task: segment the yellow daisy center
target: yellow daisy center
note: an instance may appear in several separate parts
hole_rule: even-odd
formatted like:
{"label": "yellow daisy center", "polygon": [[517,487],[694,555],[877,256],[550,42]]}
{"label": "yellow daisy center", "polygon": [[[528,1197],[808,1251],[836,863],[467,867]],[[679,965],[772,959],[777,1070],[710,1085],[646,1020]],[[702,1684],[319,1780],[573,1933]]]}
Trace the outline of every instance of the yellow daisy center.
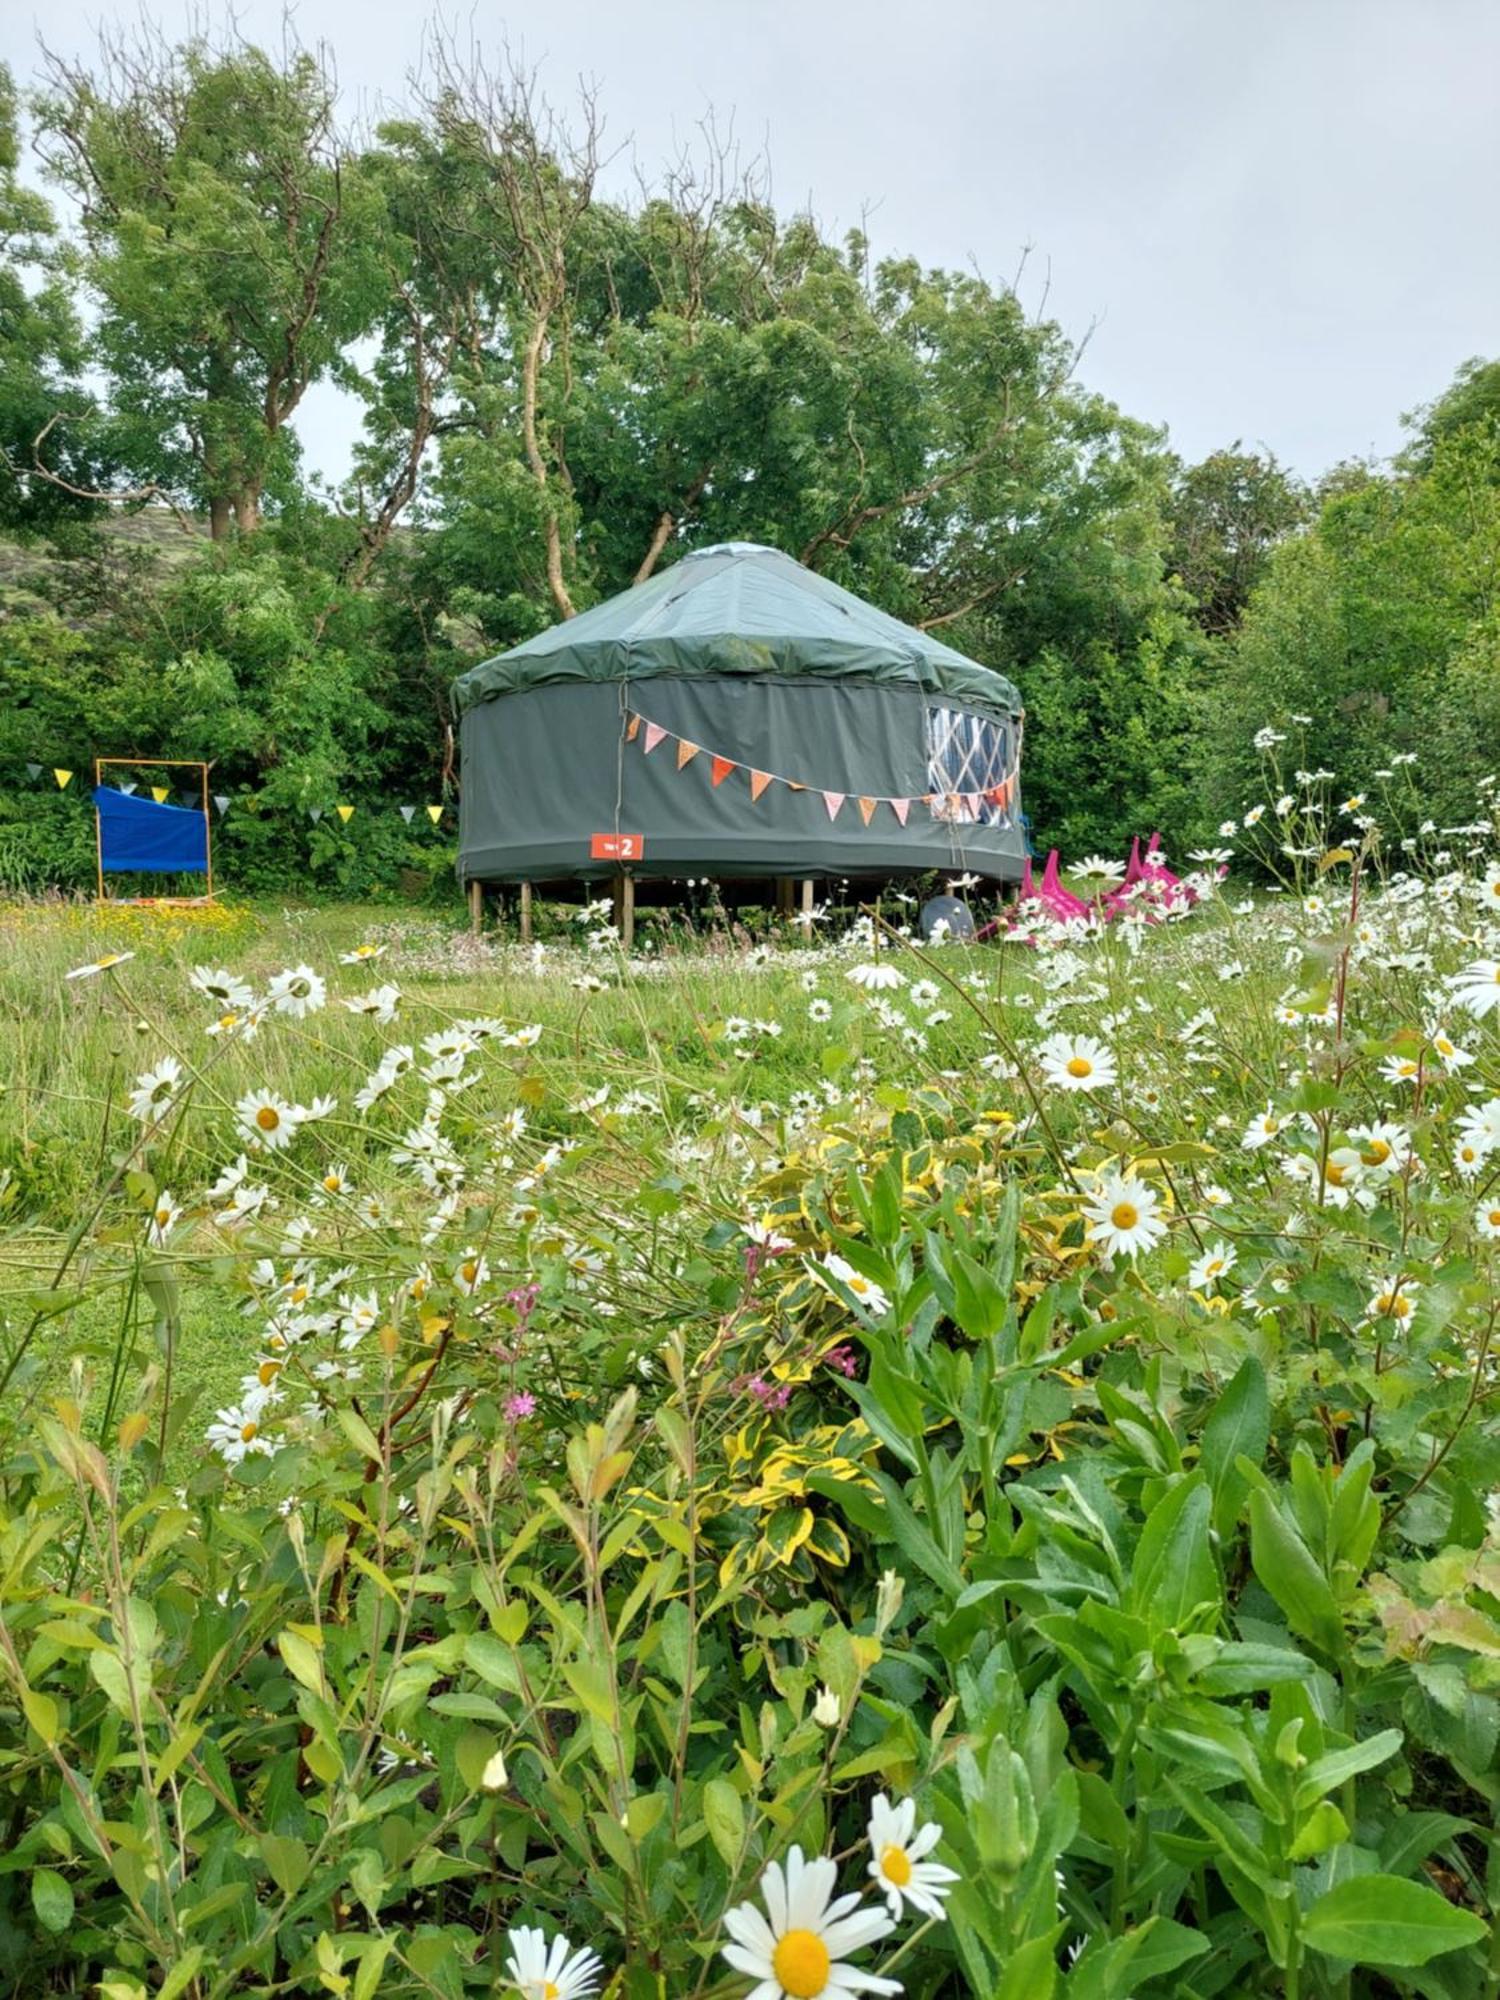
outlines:
{"label": "yellow daisy center", "polygon": [[777,1943],[772,1958],[772,1969],[784,1992],[795,2000],[814,2000],[826,1990],[831,1964],[830,1954],[822,1939],[813,1932],[801,1928],[789,1930]]}
{"label": "yellow daisy center", "polygon": [[862,1296],[869,1291],[870,1287],[869,1281],[861,1276],[855,1275],[848,1280],[849,1288],[857,1295]]}
{"label": "yellow daisy center", "polygon": [[905,1888],[912,1879],[913,1869],[911,1860],[904,1848],[894,1843],[885,1847],[880,1858],[880,1869],[884,1878],[898,1888]]}
{"label": "yellow daisy center", "polygon": [[262,1387],[270,1387],[274,1382],[281,1371],[282,1364],[274,1361],[263,1361],[257,1371],[257,1379]]}
{"label": "yellow daisy center", "polygon": [[1329,1160],[1326,1170],[1326,1177],[1329,1183],[1334,1186],[1342,1186],[1345,1179],[1345,1168],[1337,1162]]}
{"label": "yellow daisy center", "polygon": [[544,1980],[542,1990],[542,2000],[560,2000],[560,1989],[554,1982]]}
{"label": "yellow daisy center", "polygon": [[1365,1164],[1373,1166],[1383,1164],[1391,1155],[1391,1148],[1388,1142],[1377,1138],[1369,1141],[1361,1156]]}
{"label": "yellow daisy center", "polygon": [[1208,1276],[1216,1276],[1224,1270],[1224,1258],[1214,1258],[1209,1260],[1205,1267],[1205,1271]]}
{"label": "yellow daisy center", "polygon": [[248,1421],[241,1426],[240,1435],[242,1442],[247,1444],[255,1439],[258,1432],[258,1425],[252,1421]]}
{"label": "yellow daisy center", "polygon": [[476,1281],[478,1270],[478,1265],[476,1261],[470,1260],[464,1262],[461,1267],[462,1276],[465,1283],[472,1284]]}
{"label": "yellow daisy center", "polygon": [[1081,1056],[1073,1056],[1066,1065],[1067,1073],[1074,1078],[1082,1079],[1092,1074],[1094,1065],[1086,1058]]}
{"label": "yellow daisy center", "polygon": [[168,1226],[172,1218],[172,1211],[166,1207],[159,1207],[155,1214],[155,1220],[158,1227],[164,1229]]}
{"label": "yellow daisy center", "polygon": [[343,1184],[341,1175],[331,1172],[323,1177],[323,1186],[330,1191],[339,1191]]}
{"label": "yellow daisy center", "polygon": [[1488,1213],[1487,1220],[1491,1227],[1500,1228],[1500,1208],[1492,1208]]}
{"label": "yellow daisy center", "polygon": [[255,1115],[255,1122],[259,1129],[268,1133],[277,1130],[281,1121],[279,1113],[271,1105],[264,1105],[258,1109]]}
{"label": "yellow daisy center", "polygon": [[1116,1230],[1125,1231],[1135,1228],[1140,1219],[1139,1211],[1135,1205],[1127,1201],[1119,1201],[1112,1210],[1110,1219],[1112,1225]]}
{"label": "yellow daisy center", "polygon": [[1442,1036],[1435,1040],[1434,1046],[1440,1054],[1447,1056],[1455,1053],[1455,1045]]}

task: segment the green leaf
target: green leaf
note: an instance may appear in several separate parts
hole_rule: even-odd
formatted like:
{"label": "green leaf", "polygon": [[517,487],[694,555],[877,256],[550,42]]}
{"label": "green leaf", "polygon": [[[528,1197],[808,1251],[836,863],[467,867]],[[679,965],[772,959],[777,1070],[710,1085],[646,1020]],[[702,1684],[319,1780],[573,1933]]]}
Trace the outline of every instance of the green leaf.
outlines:
{"label": "green leaf", "polygon": [[1221,1602],[1221,1586],[1210,1543],[1211,1495],[1202,1476],[1197,1473],[1178,1483],[1151,1511],[1138,1543],[1132,1565],[1130,1598],[1133,1606],[1155,1632],[1182,1629],[1197,1606]]}
{"label": "green leaf", "polygon": [[[323,1696],[326,1692],[321,1660],[318,1650],[309,1640],[294,1632],[285,1629],[279,1635],[276,1643],[284,1663],[295,1679],[312,1693]],[[99,1656],[91,1655],[91,1665]]]}
{"label": "green leaf", "polygon": [[1348,1780],[1387,1761],[1401,1749],[1403,1738],[1400,1730],[1390,1729],[1379,1733],[1363,1742],[1330,1752],[1310,1763],[1299,1776],[1295,1795],[1299,1804],[1306,1804],[1331,1792]]}
{"label": "green leaf", "polygon": [[1248,1506],[1251,1534],[1251,1559],[1256,1576],[1285,1615],[1291,1630],[1334,1657],[1343,1650],[1344,1628],[1329,1584],[1297,1531],[1290,1525],[1269,1493],[1258,1488],[1250,1493]]}
{"label": "green leaf", "polygon": [[714,1845],[726,1866],[733,1869],[738,1861],[744,1837],[744,1808],[741,1796],[728,1780],[720,1777],[708,1780],[703,1787],[702,1800],[705,1822]]}
{"label": "green leaf", "polygon": [[1263,1461],[1269,1439],[1270,1403],[1266,1374],[1258,1358],[1247,1356],[1209,1414],[1202,1433],[1200,1463],[1208,1476],[1214,1497],[1214,1525],[1221,1537],[1229,1535],[1240,1512],[1248,1482],[1236,1463],[1241,1456],[1258,1467]]}
{"label": "green leaf", "polygon": [[307,1849],[303,1841],[287,1836],[264,1832],[259,1838],[259,1849],[267,1870],[276,1886],[288,1897],[294,1896],[307,1879],[310,1863]]}
{"label": "green leaf", "polygon": [[40,1868],[33,1871],[31,1878],[31,1901],[38,1919],[45,1928],[56,1935],[67,1931],[74,1919],[75,1901],[73,1892],[65,1877],[51,1869]]}
{"label": "green leaf", "polygon": [[1318,1804],[1300,1829],[1288,1850],[1289,1859],[1299,1862],[1311,1860],[1346,1841],[1350,1830],[1342,1812],[1330,1801],[1325,1799]]}
{"label": "green leaf", "polygon": [[1487,1926],[1476,1914],[1456,1907],[1430,1886],[1395,1876],[1375,1874],[1349,1878],[1318,1899],[1304,1915],[1301,1928],[1305,1943],[1328,1956],[1361,1965],[1414,1967],[1462,1946],[1480,1943],[1488,1934]]}

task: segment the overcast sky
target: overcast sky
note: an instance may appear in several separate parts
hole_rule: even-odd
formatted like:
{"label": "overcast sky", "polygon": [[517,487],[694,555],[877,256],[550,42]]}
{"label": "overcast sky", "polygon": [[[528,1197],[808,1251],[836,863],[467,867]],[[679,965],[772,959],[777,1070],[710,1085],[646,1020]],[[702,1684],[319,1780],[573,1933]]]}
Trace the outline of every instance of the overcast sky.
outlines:
{"label": "overcast sky", "polygon": [[[1500,354],[1500,270],[1493,216],[1500,171],[1500,4],[1495,0],[898,0],[630,0],[521,0],[472,15],[473,31],[490,46],[508,34],[563,102],[582,73],[597,81],[610,135],[651,169],[712,109],[769,160],[778,207],[810,206],[828,230],[842,231],[869,209],[876,248],[1009,277],[1029,247],[1028,295],[1050,274],[1049,310],[1076,336],[1094,324],[1082,378],[1135,416],[1168,425],[1176,449],[1193,458],[1240,437],[1310,476],[1345,458],[1396,449],[1401,412],[1433,397],[1467,356]],[[421,40],[423,9],[407,0],[303,0],[294,17],[303,40],[327,39],[352,106],[370,115],[399,97]],[[84,53],[106,8],[92,0],[3,0],[0,53],[27,80],[39,26],[60,52]],[[310,464],[337,474],[347,449],[348,417],[324,394],[300,425]],[[277,0],[240,0],[236,15],[247,36],[279,39]],[[186,8],[150,9],[170,32],[187,20]]]}

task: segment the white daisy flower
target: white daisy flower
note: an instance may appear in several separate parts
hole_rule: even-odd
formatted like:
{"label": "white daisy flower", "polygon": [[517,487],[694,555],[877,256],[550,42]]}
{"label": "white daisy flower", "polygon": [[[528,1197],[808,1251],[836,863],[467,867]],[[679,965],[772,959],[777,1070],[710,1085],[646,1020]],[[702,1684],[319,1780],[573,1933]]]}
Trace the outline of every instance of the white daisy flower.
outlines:
{"label": "white daisy flower", "polygon": [[845,976],[849,982],[866,991],[888,991],[898,989],[906,984],[906,977],[895,965],[888,963],[864,963],[850,967]]}
{"label": "white daisy flower", "polygon": [[1449,981],[1455,1003],[1477,1018],[1484,1018],[1500,1004],[1500,961],[1485,959],[1472,962]]}
{"label": "white daisy flower", "polygon": [[549,1945],[542,1929],[523,1926],[511,1929],[507,1935],[508,1955],[505,1962],[506,1981],[526,2000],[581,2000],[596,1990],[605,1972],[602,1962],[594,1951],[574,1948],[564,1934],[556,1934]]}
{"label": "white daisy flower", "polygon": [[136,954],[131,951],[106,954],[97,960],[73,969],[64,975],[65,979],[70,981],[95,976],[133,958]]}
{"label": "white daisy flower", "polygon": [[1409,1321],[1415,1310],[1416,1296],[1421,1288],[1416,1281],[1397,1274],[1384,1281],[1367,1302],[1366,1313],[1370,1319],[1385,1319],[1402,1326]]}
{"label": "white daisy flower", "polygon": [[372,1016],[379,1024],[388,1024],[396,1019],[401,996],[400,989],[392,984],[386,984],[371,990],[368,994],[343,999],[342,1005],[354,1014]]}
{"label": "white daisy flower", "polygon": [[168,1236],[183,1212],[181,1206],[175,1202],[170,1192],[164,1191],[157,1196],[152,1210],[148,1230],[148,1240],[150,1247],[158,1249],[164,1247]]}
{"label": "white daisy flower", "polygon": [[215,1422],[210,1425],[205,1434],[206,1442],[218,1452],[228,1465],[237,1465],[250,1455],[271,1453],[271,1445],[261,1434],[260,1417],[261,1409],[242,1404],[217,1411]]}
{"label": "white daisy flower", "polygon": [[268,984],[268,998],[275,1011],[300,1018],[322,1009],[326,1000],[326,984],[312,968],[303,964],[276,974]]}
{"label": "white daisy flower", "polygon": [[229,970],[196,966],[189,976],[189,984],[196,991],[215,1002],[222,1010],[238,1012],[251,1006],[254,996],[250,982]]}
{"label": "white daisy flower", "polygon": [[454,1282],[460,1291],[467,1296],[472,1296],[487,1282],[489,1275],[487,1260],[471,1247],[464,1252],[454,1273]]}
{"label": "white daisy flower", "polygon": [[132,1116],[144,1123],[153,1123],[163,1117],[175,1100],[183,1074],[182,1065],[174,1057],[166,1057],[152,1069],[139,1076],[128,1100],[128,1107]]}
{"label": "white daisy flower", "polygon": [[303,1114],[276,1093],[264,1089],[248,1094],[236,1103],[235,1109],[241,1135],[249,1144],[274,1151],[288,1147],[295,1137]]}
{"label": "white daisy flower", "polygon": [[1156,1213],[1159,1197],[1155,1189],[1132,1176],[1105,1175],[1096,1192],[1083,1206],[1089,1238],[1100,1243],[1107,1252],[1130,1257],[1153,1246],[1165,1236],[1166,1226]]}
{"label": "white daisy flower", "polygon": [[1105,1044],[1093,1037],[1085,1035],[1070,1036],[1062,1033],[1051,1036],[1039,1049],[1038,1054],[1046,1081],[1055,1087],[1068,1090],[1094,1090],[1111,1086],[1117,1081],[1117,1069],[1114,1056]]}
{"label": "white daisy flower", "polygon": [[841,1996],[864,1992],[887,1995],[901,1993],[900,1982],[848,1965],[844,1956],[888,1937],[894,1925],[886,1910],[860,1909],[858,1894],[833,1897],[838,1870],[828,1858],[805,1860],[800,1846],[791,1847],[784,1866],[774,1862],[765,1869],[761,1885],[766,1911],[747,1902],[726,1913],[724,1924],[733,1942],[722,1949],[729,1966],[756,1981],[746,2000],[817,2000],[825,1994]]}
{"label": "white daisy flower", "polygon": [[871,1855],[867,1871],[886,1900],[892,1919],[900,1920],[908,1903],[921,1916],[938,1920],[944,1913],[944,1902],[953,1883],[960,1879],[956,1871],[926,1858],[941,1838],[941,1827],[933,1822],[915,1828],[916,1802],[909,1797],[894,1806],[882,1791],[872,1802],[867,1834]]}
{"label": "white daisy flower", "polygon": [[1461,1116],[1459,1128],[1461,1136],[1487,1155],[1500,1148],[1500,1098],[1492,1098],[1483,1103],[1467,1107]]}
{"label": "white daisy flower", "polygon": [[340,955],[340,962],[347,965],[357,965],[380,958],[387,948],[385,944],[375,945],[366,943]]}
{"label": "white daisy flower", "polygon": [[1500,1239],[1500,1197],[1480,1204],[1475,1211],[1475,1226],[1481,1236],[1493,1240]]}
{"label": "white daisy flower", "polygon": [[1189,1289],[1202,1292],[1215,1289],[1219,1283],[1236,1265],[1237,1252],[1234,1246],[1220,1239],[1211,1243],[1191,1266],[1188,1275]]}
{"label": "white daisy flower", "polygon": [[1250,1121],[1241,1140],[1242,1149],[1256,1150],[1268,1143],[1280,1133],[1284,1122],[1275,1111],[1269,1101],[1264,1110]]}
{"label": "white daisy flower", "polygon": [[884,1290],[859,1272],[843,1258],[835,1254],[831,1254],[823,1260],[823,1270],[854,1296],[856,1300],[868,1313],[877,1318],[889,1311],[890,1301]]}

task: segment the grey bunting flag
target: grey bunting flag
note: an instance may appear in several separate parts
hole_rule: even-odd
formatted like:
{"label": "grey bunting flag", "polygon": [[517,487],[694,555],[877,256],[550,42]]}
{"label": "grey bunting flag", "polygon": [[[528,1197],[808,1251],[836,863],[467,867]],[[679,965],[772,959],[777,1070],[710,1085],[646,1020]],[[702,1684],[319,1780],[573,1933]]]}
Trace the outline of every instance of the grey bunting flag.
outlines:
{"label": "grey bunting flag", "polygon": [[230,802],[230,795],[213,795],[215,807],[221,817],[226,813]]}
{"label": "grey bunting flag", "polygon": [[409,825],[413,819],[416,809],[414,805],[402,805],[399,809],[404,821]]}
{"label": "grey bunting flag", "polygon": [[323,815],[323,808],[308,808],[309,819],[315,824],[319,821]]}
{"label": "grey bunting flag", "polygon": [[40,777],[42,770],[42,766],[38,763],[28,762],[25,767],[29,777],[34,780]]}

